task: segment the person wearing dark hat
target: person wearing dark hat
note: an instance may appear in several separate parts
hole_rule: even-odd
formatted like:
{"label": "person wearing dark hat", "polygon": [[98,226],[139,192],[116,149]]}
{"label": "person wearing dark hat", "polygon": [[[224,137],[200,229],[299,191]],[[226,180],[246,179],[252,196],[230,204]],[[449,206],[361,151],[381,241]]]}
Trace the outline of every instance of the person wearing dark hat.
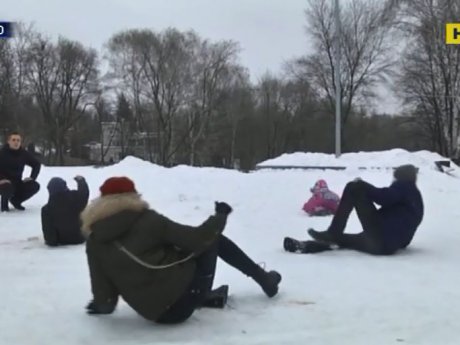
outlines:
{"label": "person wearing dark hat", "polygon": [[87,307],[88,314],[109,314],[113,312],[120,296],[139,314],[145,318],[160,323],[179,323],[188,319],[198,307],[217,306],[216,297],[225,300],[227,290],[225,286],[215,291],[211,290],[215,272],[217,256],[256,281],[269,298],[277,294],[281,276],[277,271],[267,272],[255,263],[234,243],[222,234],[228,216],[233,210],[227,203],[215,202],[215,213],[199,226],[188,226],[177,223],[149,208],[148,204],[143,200],[130,179],[125,177],[112,177],[105,181],[100,188],[101,196],[89,204],[82,214],[82,230],[87,238],[86,247],[93,298]]}
{"label": "person wearing dark hat", "polygon": [[[327,231],[317,231],[313,229],[308,230],[309,234],[317,242],[307,241],[298,241],[285,237],[284,244],[285,249],[289,251],[310,252],[317,252],[331,249],[330,245],[337,245],[342,248],[347,248],[376,255],[390,255],[409,246],[423,218],[424,208],[422,196],[416,185],[418,170],[414,165],[404,165],[394,169],[394,182],[387,188],[378,188],[359,179],[347,184],[336,213]],[[358,234],[344,234],[345,229],[349,216],[353,209],[355,209],[364,231]],[[381,205],[378,210],[374,204]]]}
{"label": "person wearing dark hat", "polygon": [[59,177],[55,177],[50,180],[47,186],[49,197],[48,203],[42,207],[41,214],[42,229],[44,237],[45,243],[50,246],[82,244],[85,240],[81,232],[80,214],[87,205],[89,197],[89,189],[86,180],[81,176],[76,176],[77,190],[69,190],[66,181]]}
{"label": "person wearing dark hat", "polygon": [[[0,206],[1,212],[9,212],[9,202],[16,209],[22,211],[25,209],[22,203],[29,199],[39,191],[40,185],[36,180],[40,172],[41,164],[37,159],[22,147],[22,139],[19,133],[13,132],[8,137],[7,143],[0,151],[0,193],[1,199]],[[26,165],[31,167],[31,172],[30,177],[23,178],[23,172]]]}

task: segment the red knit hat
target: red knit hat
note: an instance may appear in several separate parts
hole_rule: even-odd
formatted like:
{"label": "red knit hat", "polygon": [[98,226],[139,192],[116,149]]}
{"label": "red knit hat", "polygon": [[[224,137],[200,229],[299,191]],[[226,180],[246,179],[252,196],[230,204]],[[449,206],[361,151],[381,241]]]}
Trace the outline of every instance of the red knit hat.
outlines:
{"label": "red knit hat", "polygon": [[132,180],[126,177],[111,177],[104,182],[100,188],[101,195],[104,196],[113,194],[130,193],[137,193],[134,183]]}

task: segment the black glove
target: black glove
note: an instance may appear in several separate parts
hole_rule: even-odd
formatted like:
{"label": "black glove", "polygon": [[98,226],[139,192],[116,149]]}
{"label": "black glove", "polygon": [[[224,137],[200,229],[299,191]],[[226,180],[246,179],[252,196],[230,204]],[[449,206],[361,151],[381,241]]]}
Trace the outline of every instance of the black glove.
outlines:
{"label": "black glove", "polygon": [[100,304],[96,304],[93,299],[93,301],[88,302],[90,303],[86,306],[87,312],[87,313],[91,315],[104,314],[110,314],[114,312],[115,306],[112,304],[108,303]]}
{"label": "black glove", "polygon": [[217,202],[216,200],[215,205],[215,210],[216,214],[218,214],[229,215],[232,211],[232,210],[231,206],[224,202]]}

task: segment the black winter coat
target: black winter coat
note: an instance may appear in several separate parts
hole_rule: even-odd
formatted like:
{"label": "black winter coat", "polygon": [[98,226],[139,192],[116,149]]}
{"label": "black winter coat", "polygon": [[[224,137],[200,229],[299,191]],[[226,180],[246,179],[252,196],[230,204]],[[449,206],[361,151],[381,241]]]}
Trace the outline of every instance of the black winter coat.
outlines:
{"label": "black winter coat", "polygon": [[369,185],[369,195],[374,202],[382,207],[378,210],[381,220],[385,250],[388,253],[393,253],[399,249],[406,248],[412,240],[417,229],[421,223],[424,215],[424,206],[422,196],[415,183],[404,181],[395,181],[389,187],[383,188],[379,188]]}
{"label": "black winter coat", "polygon": [[46,245],[53,246],[71,244],[79,244],[84,242],[84,238],[81,233],[81,229],[80,214],[87,205],[89,197],[89,191],[87,183],[84,179],[77,180],[78,190],[70,190],[58,193],[51,196],[47,204],[41,210],[42,229]]}
{"label": "black winter coat", "polygon": [[31,167],[32,171],[30,177],[35,180],[37,178],[40,171],[41,165],[40,161],[38,160],[31,154],[22,148],[18,150],[11,150],[7,144],[0,151],[0,179],[6,179],[10,180],[14,184],[19,183],[22,179],[23,172],[26,165]]}

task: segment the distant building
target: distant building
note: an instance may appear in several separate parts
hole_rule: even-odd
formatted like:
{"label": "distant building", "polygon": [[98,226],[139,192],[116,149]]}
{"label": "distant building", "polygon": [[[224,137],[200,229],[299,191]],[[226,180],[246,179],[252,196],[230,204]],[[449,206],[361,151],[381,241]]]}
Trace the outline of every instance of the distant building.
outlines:
{"label": "distant building", "polygon": [[[127,125],[122,125],[121,123],[113,121],[114,122],[102,122],[102,129],[101,142],[91,142],[85,145],[85,155],[91,162],[99,162],[114,163],[118,162],[127,156],[133,156],[147,160],[155,160],[155,156],[151,157],[149,153],[151,151],[154,153],[155,141],[156,136],[152,133],[146,132],[137,132],[130,134]],[[149,150],[149,140],[152,147],[153,150]]]}

